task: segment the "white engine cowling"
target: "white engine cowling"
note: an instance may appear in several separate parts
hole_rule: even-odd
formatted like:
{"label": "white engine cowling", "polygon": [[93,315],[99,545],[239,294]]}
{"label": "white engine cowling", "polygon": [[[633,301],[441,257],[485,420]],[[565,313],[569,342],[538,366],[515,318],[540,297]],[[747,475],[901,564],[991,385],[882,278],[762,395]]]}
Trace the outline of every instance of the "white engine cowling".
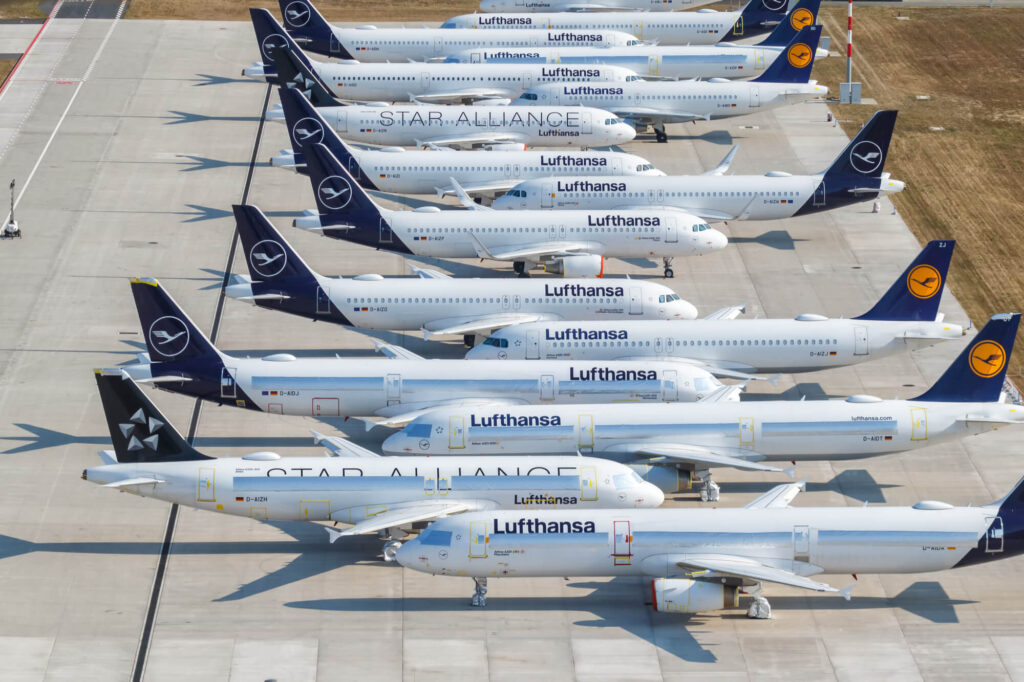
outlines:
{"label": "white engine cowling", "polygon": [[557,260],[544,263],[544,270],[568,277],[603,277],[604,257],[597,255],[576,255],[563,257]]}
{"label": "white engine cowling", "polygon": [[485,145],[485,148],[492,151],[523,151],[527,148],[525,144],[517,143],[495,143],[493,144]]}
{"label": "white engine cowling", "polygon": [[653,609],[659,612],[692,613],[738,607],[738,587],[709,582],[681,579],[660,578],[652,580]]}
{"label": "white engine cowling", "polygon": [[669,493],[682,492],[692,490],[694,479],[692,471],[680,469],[673,466],[664,466],[645,464],[629,464],[630,468],[634,470],[642,479],[658,487],[662,492]]}

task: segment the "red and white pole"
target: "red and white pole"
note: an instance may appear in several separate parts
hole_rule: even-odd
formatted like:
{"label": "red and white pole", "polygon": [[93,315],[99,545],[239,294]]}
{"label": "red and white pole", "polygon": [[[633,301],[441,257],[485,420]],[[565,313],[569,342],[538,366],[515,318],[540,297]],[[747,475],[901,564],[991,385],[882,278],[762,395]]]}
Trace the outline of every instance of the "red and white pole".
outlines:
{"label": "red and white pole", "polygon": [[853,20],[853,0],[849,0],[848,7],[848,33],[847,56],[847,83],[852,83],[852,42]]}

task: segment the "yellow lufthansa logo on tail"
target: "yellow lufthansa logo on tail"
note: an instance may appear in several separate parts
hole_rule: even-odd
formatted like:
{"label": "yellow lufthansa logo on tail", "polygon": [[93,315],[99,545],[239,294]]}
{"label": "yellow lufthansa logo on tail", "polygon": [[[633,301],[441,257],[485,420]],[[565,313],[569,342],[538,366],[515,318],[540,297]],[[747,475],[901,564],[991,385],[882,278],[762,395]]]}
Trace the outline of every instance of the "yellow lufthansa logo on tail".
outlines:
{"label": "yellow lufthansa logo on tail", "polygon": [[927,299],[932,297],[941,290],[942,282],[942,278],[937,269],[930,265],[919,265],[911,270],[907,277],[907,287],[909,292],[915,297],[921,299]]}
{"label": "yellow lufthansa logo on tail", "polygon": [[976,344],[971,348],[969,356],[969,364],[972,371],[981,378],[990,378],[998,374],[1005,367],[1006,355],[1004,348],[997,342],[986,340]]}
{"label": "yellow lufthansa logo on tail", "polygon": [[802,68],[807,66],[811,61],[814,52],[805,43],[798,43],[791,46],[788,51],[787,55],[789,63],[795,68]]}
{"label": "yellow lufthansa logo on tail", "polygon": [[805,27],[814,23],[815,18],[813,13],[809,10],[801,8],[791,13],[790,20],[791,25],[794,30],[798,31]]}

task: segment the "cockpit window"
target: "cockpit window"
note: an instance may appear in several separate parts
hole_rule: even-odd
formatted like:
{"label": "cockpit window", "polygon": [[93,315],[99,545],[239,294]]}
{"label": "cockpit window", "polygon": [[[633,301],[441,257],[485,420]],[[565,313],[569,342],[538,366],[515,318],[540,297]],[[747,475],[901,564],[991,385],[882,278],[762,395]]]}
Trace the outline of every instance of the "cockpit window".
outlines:
{"label": "cockpit window", "polygon": [[419,539],[422,545],[435,546],[451,546],[452,531],[432,530],[427,530],[419,535]]}
{"label": "cockpit window", "polygon": [[620,490],[632,487],[634,482],[629,474],[616,474],[613,478],[615,489]]}
{"label": "cockpit window", "polygon": [[483,345],[487,345],[499,348],[508,348],[508,339],[493,337],[489,337],[483,341]]}
{"label": "cockpit window", "polygon": [[522,99],[530,101],[536,101],[538,98],[537,94],[528,92],[522,94],[521,97]]}
{"label": "cockpit window", "polygon": [[609,126],[618,124],[626,122],[621,118],[612,118],[610,119],[605,119],[604,124]]}
{"label": "cockpit window", "polygon": [[626,43],[627,46],[633,46],[641,44],[639,40],[631,40]]}
{"label": "cockpit window", "polygon": [[631,75],[626,78],[627,82],[631,82],[641,80],[641,77],[637,75]]}

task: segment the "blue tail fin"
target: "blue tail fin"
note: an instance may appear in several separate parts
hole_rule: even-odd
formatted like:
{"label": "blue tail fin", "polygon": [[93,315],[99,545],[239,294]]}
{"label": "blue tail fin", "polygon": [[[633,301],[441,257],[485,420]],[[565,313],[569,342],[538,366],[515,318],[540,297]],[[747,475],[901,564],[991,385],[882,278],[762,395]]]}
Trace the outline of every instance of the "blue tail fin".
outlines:
{"label": "blue tail fin", "polygon": [[315,273],[300,257],[274,226],[269,221],[258,207],[247,205],[233,205],[237,228],[251,279],[251,301],[261,307],[282,311],[316,320],[324,320],[351,326],[351,324],[330,299],[328,292],[321,286],[321,276]]}
{"label": "blue tail fin", "polygon": [[352,55],[344,48],[336,38],[332,27],[308,0],[278,0],[286,28],[291,36],[302,46],[312,52],[341,59],[353,59]]}
{"label": "blue tail fin", "polygon": [[758,47],[780,47],[788,45],[800,30],[806,26],[815,25],[820,7],[821,0],[800,0],[793,7],[788,14],[762,42],[758,43]]}
{"label": "blue tail fin", "polygon": [[849,144],[836,158],[832,164],[825,172],[825,182],[829,185],[836,185],[835,179],[842,177],[848,181],[852,178],[881,178],[897,115],[897,110],[882,110],[875,113]]}
{"label": "blue tail fin", "polygon": [[166,362],[178,364],[200,362],[220,362],[220,353],[154,278],[136,278],[131,280],[131,287],[150,358],[153,365]]}
{"label": "blue tail fin", "polygon": [[332,95],[329,88],[322,80],[310,64],[306,63],[304,56],[299,52],[293,49],[281,49],[275,48],[271,51],[279,85],[302,92],[305,97],[318,107],[343,106]]}
{"label": "blue tail fin", "polygon": [[96,370],[95,374],[98,388],[113,446],[119,463],[166,462],[213,459],[193,449],[131,379],[119,372]]}
{"label": "blue tail fin", "polygon": [[821,25],[810,25],[802,28],[759,77],[755,78],[752,82],[793,83],[805,83],[809,81],[821,32]]}
{"label": "blue tail fin", "polygon": [[299,91],[280,88],[280,96],[287,126],[293,143],[293,151],[296,155],[296,164],[304,164],[300,172],[309,173],[304,167],[311,146],[318,142],[324,144],[340,163],[348,169],[362,187],[372,190],[379,189],[363,171],[349,149],[330,126],[325,122],[316,109]]}
{"label": "blue tail fin", "polygon": [[1004,313],[993,316],[985,326],[935,384],[928,391],[912,400],[936,402],[995,402],[999,399],[1020,320],[1020,313]]}
{"label": "blue tail fin", "polygon": [[790,0],[750,0],[743,8],[737,21],[730,31],[729,38],[749,37],[761,34],[770,30],[776,24],[784,19]]}
{"label": "blue tail fin", "polygon": [[918,256],[888,290],[871,310],[855,319],[872,320],[913,321],[932,321],[936,319],[942,292],[949,266],[956,244],[955,240],[936,241],[928,242]]}
{"label": "blue tail fin", "polygon": [[266,9],[250,9],[250,15],[253,25],[261,57],[264,64],[264,72],[267,82],[277,83],[277,71],[273,64],[275,50],[292,48],[301,60],[308,62],[299,48],[284,29]]}

